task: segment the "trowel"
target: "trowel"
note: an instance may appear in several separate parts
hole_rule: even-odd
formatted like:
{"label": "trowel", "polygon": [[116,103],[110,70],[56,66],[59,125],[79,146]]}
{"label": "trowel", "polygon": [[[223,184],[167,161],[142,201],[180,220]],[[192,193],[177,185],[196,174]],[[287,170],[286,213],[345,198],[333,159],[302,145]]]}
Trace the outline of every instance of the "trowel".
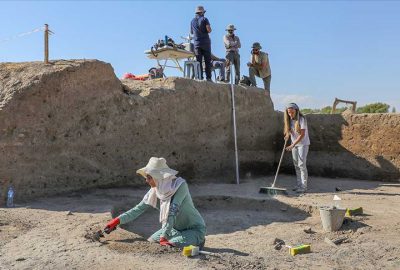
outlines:
{"label": "trowel", "polygon": [[[89,239],[93,241],[99,241],[100,243],[100,239],[105,237],[105,233],[109,234],[108,233],[111,231],[107,229],[109,228],[105,228],[104,230],[99,230],[94,232],[88,232],[85,236],[85,238]],[[89,230],[91,231],[91,229]]]}
{"label": "trowel", "polygon": [[93,233],[93,235],[92,239],[96,241],[100,241],[100,238],[104,238],[105,237],[104,234],[105,231],[101,230],[97,230],[99,231]]}

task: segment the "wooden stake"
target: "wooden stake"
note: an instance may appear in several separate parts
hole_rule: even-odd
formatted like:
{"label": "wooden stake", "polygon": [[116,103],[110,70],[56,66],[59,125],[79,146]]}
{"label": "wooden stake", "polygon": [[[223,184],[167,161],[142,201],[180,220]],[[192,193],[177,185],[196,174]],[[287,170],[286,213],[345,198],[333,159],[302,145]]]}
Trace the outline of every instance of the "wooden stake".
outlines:
{"label": "wooden stake", "polygon": [[44,63],[47,64],[49,63],[49,52],[48,48],[49,32],[48,24],[45,24],[44,39]]}

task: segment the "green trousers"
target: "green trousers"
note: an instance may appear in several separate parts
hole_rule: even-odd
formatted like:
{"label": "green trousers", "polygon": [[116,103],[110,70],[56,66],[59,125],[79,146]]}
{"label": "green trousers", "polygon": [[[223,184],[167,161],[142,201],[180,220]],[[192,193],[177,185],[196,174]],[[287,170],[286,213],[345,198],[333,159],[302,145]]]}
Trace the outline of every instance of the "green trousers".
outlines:
{"label": "green trousers", "polygon": [[[191,245],[199,246],[204,245],[205,239],[204,237],[205,233],[202,229],[194,230],[196,229],[179,231],[175,229],[173,229],[172,228],[171,235],[168,239],[171,243],[180,248]],[[160,229],[150,236],[150,239],[155,242],[159,242],[163,229]]]}

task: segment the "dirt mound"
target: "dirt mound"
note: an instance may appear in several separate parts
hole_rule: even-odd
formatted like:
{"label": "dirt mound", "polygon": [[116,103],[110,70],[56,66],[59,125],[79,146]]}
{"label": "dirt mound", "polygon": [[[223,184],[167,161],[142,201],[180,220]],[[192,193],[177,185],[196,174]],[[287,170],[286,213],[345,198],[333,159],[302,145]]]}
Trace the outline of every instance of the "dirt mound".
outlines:
{"label": "dirt mound", "polygon": [[[59,60],[48,65],[38,62],[0,64],[0,176],[2,187],[12,183],[16,189],[17,200],[95,187],[144,185],[142,179],[135,175],[135,170],[144,165],[150,156],[162,156],[189,181],[209,181],[210,177],[217,177],[219,181],[234,182],[234,145],[230,86],[226,84],[217,84],[180,78],[158,79],[144,82],[127,80],[121,81],[115,76],[111,65],[95,60]],[[311,174],[381,180],[400,180],[400,149],[397,144],[400,139],[400,114],[357,115],[347,114],[343,115],[309,115],[311,143],[308,166]],[[258,88],[235,86],[240,171],[242,176],[274,174],[282,145],[282,114],[274,111],[272,101]],[[286,155],[283,171],[293,172],[290,155]],[[6,190],[2,191],[4,197]]]}
{"label": "dirt mound", "polygon": [[27,222],[26,219],[22,218],[11,218],[11,217],[6,211],[0,210],[0,248],[6,243],[12,240],[25,233],[35,225],[30,223],[32,222]]}
{"label": "dirt mound", "polygon": [[[181,175],[191,180],[207,176],[220,176],[222,181],[234,181],[234,149],[230,92],[229,85],[174,78],[162,79],[145,82],[121,81],[116,78],[111,65],[95,60],[72,60],[68,61],[56,61],[49,65],[37,62],[29,63],[5,63],[0,65],[0,128],[2,132],[0,136],[0,180],[11,182],[16,188],[17,199],[36,197],[93,187],[115,185],[144,185],[142,179],[135,175],[135,169],[144,165],[150,156],[164,156],[171,166],[180,171]],[[268,173],[273,167],[275,156],[276,121],[272,101],[255,88],[236,87],[237,109],[238,142],[241,153],[241,166],[247,171]],[[253,162],[263,166],[250,166]]]}

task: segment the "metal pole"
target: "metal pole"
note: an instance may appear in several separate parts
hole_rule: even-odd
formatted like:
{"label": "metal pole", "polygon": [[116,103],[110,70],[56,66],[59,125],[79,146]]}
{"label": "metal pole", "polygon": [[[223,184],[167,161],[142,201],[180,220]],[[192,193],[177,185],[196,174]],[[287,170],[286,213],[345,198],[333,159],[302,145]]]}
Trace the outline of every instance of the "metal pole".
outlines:
{"label": "metal pole", "polygon": [[48,41],[49,31],[48,24],[45,24],[44,39],[44,63],[47,64],[49,63],[49,56],[48,45]]}
{"label": "metal pole", "polygon": [[238,156],[237,137],[236,119],[235,100],[234,90],[233,81],[233,66],[234,65],[230,64],[230,84],[231,88],[232,104],[233,123],[234,129],[234,136],[235,152],[236,172],[236,180],[237,184],[240,184],[239,173],[239,165]]}

